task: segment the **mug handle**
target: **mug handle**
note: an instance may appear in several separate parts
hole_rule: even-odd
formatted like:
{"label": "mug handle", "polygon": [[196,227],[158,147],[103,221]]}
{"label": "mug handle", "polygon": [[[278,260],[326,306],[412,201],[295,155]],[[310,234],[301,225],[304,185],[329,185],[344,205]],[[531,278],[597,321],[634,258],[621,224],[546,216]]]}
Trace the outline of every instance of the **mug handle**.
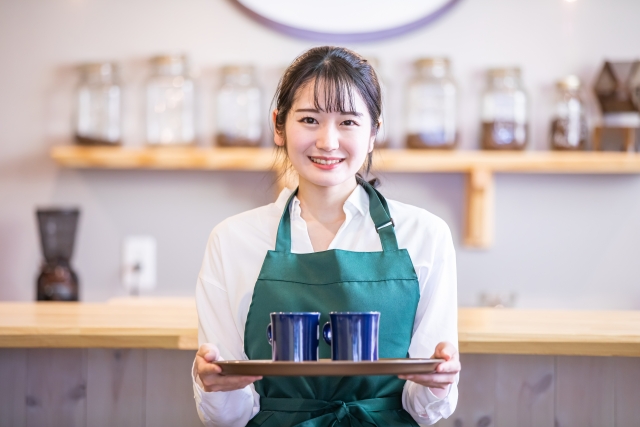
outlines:
{"label": "mug handle", "polygon": [[268,324],[266,331],[268,341],[271,346],[272,344],[272,329],[271,324]]}
{"label": "mug handle", "polygon": [[331,345],[332,335],[330,322],[327,322],[323,327],[322,331],[323,333],[323,337],[326,343],[330,345]]}

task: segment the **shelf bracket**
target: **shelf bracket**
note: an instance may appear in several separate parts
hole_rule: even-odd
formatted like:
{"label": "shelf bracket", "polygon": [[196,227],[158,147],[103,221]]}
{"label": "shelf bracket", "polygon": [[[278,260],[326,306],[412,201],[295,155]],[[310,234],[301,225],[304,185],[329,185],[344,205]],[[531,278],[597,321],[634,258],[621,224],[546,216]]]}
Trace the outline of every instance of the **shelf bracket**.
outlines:
{"label": "shelf bracket", "polygon": [[467,175],[466,202],[466,210],[464,244],[465,246],[477,248],[489,248],[492,244],[493,240],[495,183],[493,174],[491,170],[483,168],[472,168]]}

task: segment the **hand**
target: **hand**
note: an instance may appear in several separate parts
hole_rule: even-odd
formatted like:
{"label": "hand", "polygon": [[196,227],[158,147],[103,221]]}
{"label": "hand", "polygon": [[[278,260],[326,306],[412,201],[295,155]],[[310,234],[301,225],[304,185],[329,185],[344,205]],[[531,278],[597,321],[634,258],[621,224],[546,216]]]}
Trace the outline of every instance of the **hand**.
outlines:
{"label": "hand", "polygon": [[196,359],[195,363],[196,373],[200,379],[206,392],[219,391],[231,391],[241,389],[263,377],[259,376],[227,376],[221,375],[221,368],[213,362],[217,361],[220,357],[218,348],[212,344],[202,344],[196,355]]}
{"label": "hand", "polygon": [[461,365],[459,359],[459,353],[453,344],[446,342],[442,342],[437,345],[434,353],[430,358],[437,359],[441,359],[446,360],[436,367],[436,372],[431,374],[418,374],[402,375],[398,378],[408,380],[430,388],[435,395],[440,398],[445,396],[448,388],[455,380],[455,375],[461,371]]}

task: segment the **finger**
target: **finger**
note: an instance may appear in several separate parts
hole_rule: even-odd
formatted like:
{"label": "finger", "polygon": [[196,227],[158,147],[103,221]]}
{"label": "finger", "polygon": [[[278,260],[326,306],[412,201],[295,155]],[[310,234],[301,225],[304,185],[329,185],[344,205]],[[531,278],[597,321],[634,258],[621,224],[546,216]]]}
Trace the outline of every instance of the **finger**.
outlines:
{"label": "finger", "polygon": [[455,382],[456,374],[428,374],[426,375],[407,375],[401,376],[401,379],[406,379],[407,381],[411,381],[427,387],[436,388],[446,388],[451,384]]}
{"label": "finger", "polygon": [[205,344],[200,345],[198,349],[197,354],[198,356],[202,357],[207,353],[214,349],[216,347],[212,344],[208,343],[203,343]]}
{"label": "finger", "polygon": [[198,356],[202,357],[205,361],[210,362],[218,360],[219,356],[219,352],[218,347],[214,345],[209,343],[204,343],[206,344],[201,345],[197,353]]}
{"label": "finger", "polygon": [[212,381],[203,382],[206,391],[231,391],[241,389],[249,385],[258,380],[262,379],[261,375],[257,377],[243,376],[234,376],[222,377],[218,376],[213,378],[212,377]]}
{"label": "finger", "polygon": [[434,354],[434,358],[441,359],[448,361],[453,358],[457,357],[457,351],[456,347],[452,344],[448,342],[440,342],[436,347]]}
{"label": "finger", "polygon": [[425,374],[407,375],[403,375],[401,378],[414,381],[429,382],[437,383],[444,382],[450,382],[455,380],[456,375],[447,373],[441,374]]}
{"label": "finger", "polygon": [[213,386],[215,385],[223,387],[226,386],[231,386],[233,387],[241,385],[243,386],[255,382],[263,377],[255,376],[212,376],[207,378],[205,384],[209,386]]}
{"label": "finger", "polygon": [[209,347],[208,352],[204,355],[204,359],[209,362],[212,362],[218,360],[220,355],[219,354],[219,350],[217,347],[213,346],[214,347]]}
{"label": "finger", "polygon": [[433,374],[429,374],[409,375],[414,379],[420,379],[426,381],[438,382],[443,381],[449,381],[456,378],[456,373],[434,373]]}
{"label": "finger", "polygon": [[205,375],[221,375],[222,369],[216,364],[207,362],[200,358],[196,366],[196,371],[200,376]]}
{"label": "finger", "polygon": [[455,374],[440,374],[436,375],[433,381],[434,383],[443,385],[445,386],[451,384],[455,382],[456,376]]}
{"label": "finger", "polygon": [[439,373],[456,373],[460,371],[461,369],[461,365],[459,361],[457,360],[449,360],[451,361],[444,362],[439,364],[436,368],[436,372]]}

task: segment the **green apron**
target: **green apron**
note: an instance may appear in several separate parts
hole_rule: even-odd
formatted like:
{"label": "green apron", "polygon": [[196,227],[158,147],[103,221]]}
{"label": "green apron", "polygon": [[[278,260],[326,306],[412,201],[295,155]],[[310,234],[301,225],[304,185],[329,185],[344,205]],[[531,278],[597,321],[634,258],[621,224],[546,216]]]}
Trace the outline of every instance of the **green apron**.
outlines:
{"label": "green apron", "polygon": [[[271,348],[264,334],[272,312],[316,311],[321,313],[320,326],[329,320],[329,311],[377,311],[381,313],[379,331],[379,358],[407,358],[415,315],[420,296],[417,277],[407,249],[399,249],[393,225],[385,198],[366,182],[359,181],[369,195],[370,213],[379,234],[383,250],[379,252],[357,252],[334,250],[303,254],[291,254],[291,228],[289,206],[296,191],[288,201],[279,225],[275,251],[268,251],[256,284],[245,327],[244,346],[248,359],[271,359]],[[355,377],[265,377],[254,385],[260,397],[260,411],[246,426],[281,427],[361,427],[377,426],[394,427],[418,425],[402,407],[401,399],[404,381],[394,376],[359,376]],[[321,339],[319,352],[320,358],[330,358],[330,347]]]}

